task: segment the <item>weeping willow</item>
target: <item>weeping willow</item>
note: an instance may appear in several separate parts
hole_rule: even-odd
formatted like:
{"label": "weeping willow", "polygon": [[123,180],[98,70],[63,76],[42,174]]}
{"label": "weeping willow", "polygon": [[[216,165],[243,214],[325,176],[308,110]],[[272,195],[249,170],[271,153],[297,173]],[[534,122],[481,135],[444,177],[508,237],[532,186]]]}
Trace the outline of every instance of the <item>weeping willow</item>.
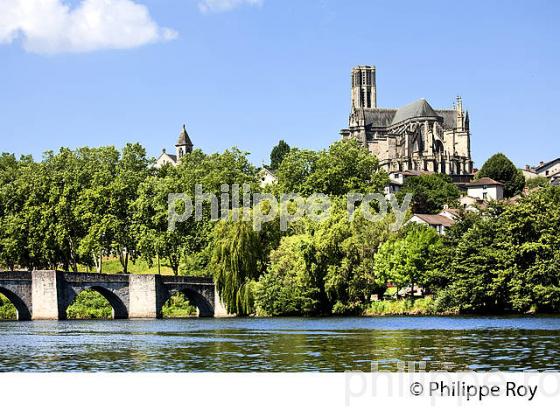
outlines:
{"label": "weeping willow", "polygon": [[253,288],[256,280],[260,275],[263,264],[263,246],[260,233],[254,230],[250,222],[237,221],[233,222],[231,217],[227,220],[223,220],[218,223],[213,231],[212,252],[212,265],[214,272],[214,278],[218,292],[229,313],[244,316],[254,312]]}

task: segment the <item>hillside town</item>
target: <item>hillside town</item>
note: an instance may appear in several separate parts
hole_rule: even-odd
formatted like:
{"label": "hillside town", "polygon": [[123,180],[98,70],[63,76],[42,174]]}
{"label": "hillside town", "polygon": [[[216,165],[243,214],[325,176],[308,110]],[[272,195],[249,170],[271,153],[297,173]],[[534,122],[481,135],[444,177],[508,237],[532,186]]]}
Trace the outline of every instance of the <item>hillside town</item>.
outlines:
{"label": "hillside town", "polygon": [[[409,221],[430,226],[443,235],[446,229],[453,225],[463,212],[479,212],[493,201],[515,202],[530,191],[528,187],[513,197],[505,199],[503,182],[487,177],[477,178],[478,169],[474,167],[471,155],[471,137],[469,112],[464,110],[462,98],[458,96],[452,108],[434,110],[425,99],[420,99],[397,109],[377,107],[376,66],[356,66],[351,71],[351,110],[348,127],[339,131],[343,139],[354,139],[380,160],[381,167],[388,173],[389,182],[384,189],[385,196],[389,197],[398,193],[407,179],[424,175],[442,174],[448,175],[453,183],[459,188],[461,195],[456,208],[446,204],[444,210],[436,214],[414,213]],[[533,166],[527,165],[519,170],[526,181],[547,180],[553,186],[560,186],[560,157]],[[156,160],[155,167],[160,168],[168,164],[176,166],[184,155],[192,152],[194,146],[184,124],[175,145],[175,153],[170,155],[165,148]],[[258,172],[259,183],[262,189],[279,182],[274,169],[268,165],[263,165]]]}

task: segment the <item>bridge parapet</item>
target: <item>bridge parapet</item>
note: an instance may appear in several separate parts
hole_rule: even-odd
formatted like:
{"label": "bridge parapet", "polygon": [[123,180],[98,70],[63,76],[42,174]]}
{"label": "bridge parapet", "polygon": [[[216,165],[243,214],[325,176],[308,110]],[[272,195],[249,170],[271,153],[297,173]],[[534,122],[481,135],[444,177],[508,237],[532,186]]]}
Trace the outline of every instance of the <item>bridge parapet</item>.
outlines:
{"label": "bridge parapet", "polygon": [[76,272],[78,273],[70,272],[62,272],[64,280],[68,282],[77,283],[85,283],[83,284],[92,283],[129,283],[129,277],[132,275],[116,274],[100,274],[96,273]]}
{"label": "bridge parapet", "polygon": [[27,281],[25,280],[31,281],[32,277],[32,272],[30,271],[0,271],[0,277],[2,281],[14,280],[25,281]]}

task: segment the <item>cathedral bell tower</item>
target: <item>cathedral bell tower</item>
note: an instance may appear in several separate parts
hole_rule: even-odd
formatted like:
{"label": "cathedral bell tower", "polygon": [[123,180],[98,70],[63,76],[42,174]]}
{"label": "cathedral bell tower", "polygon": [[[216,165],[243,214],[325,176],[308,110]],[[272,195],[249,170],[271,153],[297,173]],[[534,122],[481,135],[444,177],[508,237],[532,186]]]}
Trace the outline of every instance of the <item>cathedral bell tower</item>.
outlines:
{"label": "cathedral bell tower", "polygon": [[177,160],[180,160],[186,153],[192,153],[193,145],[188,134],[186,130],[186,127],[183,123],[183,128],[179,135],[178,141],[176,145],[176,150]]}
{"label": "cathedral bell tower", "polygon": [[352,69],[352,109],[369,108],[377,108],[376,91],[376,70],[375,66],[357,66]]}

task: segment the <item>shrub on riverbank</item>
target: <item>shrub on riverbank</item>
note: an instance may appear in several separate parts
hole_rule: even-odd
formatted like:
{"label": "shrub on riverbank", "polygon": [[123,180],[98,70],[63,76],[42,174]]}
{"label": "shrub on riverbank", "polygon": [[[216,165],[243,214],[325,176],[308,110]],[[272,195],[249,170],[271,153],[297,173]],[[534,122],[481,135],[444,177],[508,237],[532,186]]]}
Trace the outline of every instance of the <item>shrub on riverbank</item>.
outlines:
{"label": "shrub on riverbank", "polygon": [[434,298],[428,296],[424,298],[412,300],[412,299],[374,301],[365,311],[365,315],[371,316],[394,315],[432,315],[438,313],[436,309],[436,304],[433,299]]}
{"label": "shrub on riverbank", "polygon": [[168,300],[162,308],[162,314],[163,318],[181,318],[193,316],[197,316],[197,310],[195,306],[191,305],[185,296],[181,293],[176,293]]}
{"label": "shrub on riverbank", "polygon": [[14,306],[4,295],[0,294],[0,320],[16,320],[17,318],[17,314],[16,310]]}

